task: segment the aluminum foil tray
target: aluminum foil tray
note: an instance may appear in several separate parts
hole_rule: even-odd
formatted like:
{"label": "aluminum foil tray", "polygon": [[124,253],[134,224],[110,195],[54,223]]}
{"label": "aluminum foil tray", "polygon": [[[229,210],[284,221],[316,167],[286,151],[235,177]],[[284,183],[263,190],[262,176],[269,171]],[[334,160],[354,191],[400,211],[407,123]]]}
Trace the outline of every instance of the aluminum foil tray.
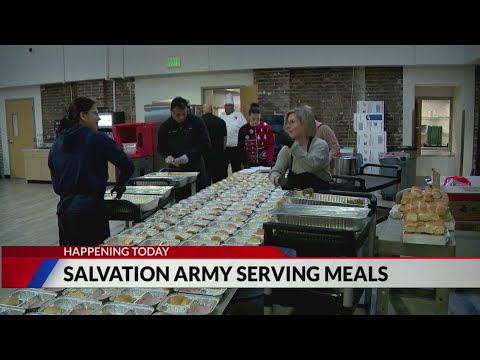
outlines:
{"label": "aluminum foil tray", "polygon": [[55,315],[89,315],[91,314],[102,305],[102,302],[93,300],[64,296],[53,299],[44,305],[37,311],[40,313]]}
{"label": "aluminum foil tray", "polygon": [[145,305],[131,304],[116,302],[110,302],[95,310],[91,315],[151,315],[154,310],[152,307]]}
{"label": "aluminum foil tray", "polygon": [[156,235],[160,232],[154,229],[153,229],[131,228],[133,229],[128,229],[121,232],[119,235],[123,235],[135,237],[140,237],[146,239]]}
{"label": "aluminum foil tray", "polygon": [[224,294],[226,292],[227,288],[217,288],[219,289],[213,288],[174,288],[173,290],[176,292],[182,293],[199,295],[216,296],[220,296]]}
{"label": "aluminum foil tray", "polygon": [[174,314],[201,315],[207,315],[213,312],[220,300],[218,297],[187,294],[184,293],[180,294],[176,293],[168,296],[162,303],[157,306],[157,311]]}
{"label": "aluminum foil tray", "polygon": [[130,246],[137,245],[146,239],[143,237],[138,237],[126,235],[122,235],[118,234],[120,235],[115,235],[105,239],[103,243],[106,245],[115,246]]}
{"label": "aluminum foil tray", "polygon": [[277,208],[271,210],[271,212],[279,223],[298,225],[319,227],[335,229],[340,229],[352,231],[360,231],[365,225],[367,216],[370,210],[368,208],[356,207],[322,206],[299,205],[291,204],[285,204]]}
{"label": "aluminum foil tray", "polygon": [[140,210],[144,212],[151,210],[157,207],[160,200],[162,196],[154,195],[143,195],[127,194],[123,194],[122,199],[117,199],[110,194],[106,192],[104,196],[104,200],[109,202],[113,201],[118,202],[120,205],[122,201],[126,201],[138,206],[139,206]]}
{"label": "aluminum foil tray", "polygon": [[[172,181],[175,188],[179,188],[183,187],[188,184],[189,177],[187,176],[170,176],[166,173],[158,172],[160,173],[151,173],[140,177],[136,179],[136,183],[139,185],[153,185],[155,180],[159,180],[160,181],[163,179],[168,179]],[[146,179],[148,181],[143,182],[142,183],[142,179]]]}
{"label": "aluminum foil tray", "polygon": [[169,291],[162,288],[149,289],[143,288],[125,288],[117,292],[114,296],[110,297],[110,301],[115,302],[146,305],[150,306],[154,306],[162,302],[168,295]]}
{"label": "aluminum foil tray", "polygon": [[180,246],[219,246],[220,244],[221,243],[216,241],[200,240],[186,240],[181,243]]}
{"label": "aluminum foil tray", "polygon": [[159,172],[158,174],[171,177],[188,177],[188,183],[192,183],[196,181],[199,174],[199,172]]}
{"label": "aluminum foil tray", "polygon": [[71,288],[63,290],[63,295],[72,297],[89,299],[92,300],[102,301],[106,300],[119,290],[115,288]]}
{"label": "aluminum foil tray", "polygon": [[[166,198],[170,195],[171,191],[174,187],[172,186],[126,186],[126,189],[125,194],[148,195],[160,195],[162,200]],[[111,189],[107,189],[106,193],[110,194]]]}
{"label": "aluminum foil tray", "polygon": [[25,313],[25,310],[26,309],[13,306],[4,305],[0,305],[0,315],[21,315]]}
{"label": "aluminum foil tray", "polygon": [[139,246],[178,246],[180,243],[180,241],[176,240],[169,240],[163,239],[152,238],[144,240],[141,244],[140,242]]}
{"label": "aluminum foil tray", "polygon": [[345,196],[328,194],[315,193],[311,195],[303,195],[303,192],[298,190],[293,190],[286,193],[287,201],[292,204],[315,205],[328,205],[337,206],[346,205],[349,207],[364,207],[368,205],[368,201],[366,198]]}
{"label": "aluminum foil tray", "polygon": [[18,307],[28,310],[32,310],[37,309],[47,302],[53,299],[57,296],[57,293],[49,291],[37,289],[17,289],[9,295],[0,298],[0,305],[6,305]]}

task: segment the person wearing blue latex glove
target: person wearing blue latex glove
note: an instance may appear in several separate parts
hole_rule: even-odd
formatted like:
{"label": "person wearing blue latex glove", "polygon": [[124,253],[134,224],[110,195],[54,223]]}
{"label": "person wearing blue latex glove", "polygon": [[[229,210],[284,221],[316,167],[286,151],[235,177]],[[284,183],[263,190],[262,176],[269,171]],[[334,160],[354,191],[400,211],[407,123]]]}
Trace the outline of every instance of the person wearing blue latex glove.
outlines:
{"label": "person wearing blue latex glove", "polygon": [[[211,142],[207,128],[203,119],[190,113],[189,108],[188,101],[181,97],[177,97],[172,100],[170,107],[170,112],[171,116],[163,122],[158,131],[157,152],[166,158],[173,157],[173,159],[170,163],[173,167],[178,168],[178,171],[195,172],[200,172],[197,178],[196,187],[197,191],[201,190],[207,186],[207,172],[204,160],[204,156],[211,148]],[[191,195],[190,188],[186,187],[175,190],[176,202]]]}
{"label": "person wearing blue latex glove", "polygon": [[110,236],[109,222],[104,201],[108,177],[108,163],[111,162],[119,170],[117,184],[114,188],[119,199],[124,192],[126,184],[132,175],[135,168],[131,159],[117,145],[115,141],[102,132],[97,131],[97,123],[99,119],[97,107],[92,99],[80,97],[74,100],[68,110],[68,118],[63,120],[62,126],[48,156],[48,165],[50,170],[53,189],[60,197],[57,209],[59,232],[59,245],[64,246],[90,246],[99,245]]}
{"label": "person wearing blue latex glove", "polygon": [[171,164],[178,167],[181,165],[184,165],[188,163],[189,161],[189,160],[188,156],[184,154],[184,155],[181,156],[172,160]]}
{"label": "person wearing blue latex glove", "polygon": [[110,192],[113,198],[113,194],[116,193],[116,199],[121,199],[126,190],[126,186],[120,184],[116,184],[111,190]]}

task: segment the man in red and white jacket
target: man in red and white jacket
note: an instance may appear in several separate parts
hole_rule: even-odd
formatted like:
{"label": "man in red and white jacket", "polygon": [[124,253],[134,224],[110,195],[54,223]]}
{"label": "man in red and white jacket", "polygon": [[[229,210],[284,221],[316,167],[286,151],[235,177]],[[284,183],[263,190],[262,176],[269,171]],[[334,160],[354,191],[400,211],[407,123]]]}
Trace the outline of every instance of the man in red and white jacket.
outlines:
{"label": "man in red and white jacket", "polygon": [[272,129],[270,125],[261,120],[261,114],[259,105],[256,103],[252,103],[249,112],[249,122],[241,127],[238,134],[238,146],[241,153],[242,164],[246,167],[264,166],[269,167],[272,165],[275,141]]}

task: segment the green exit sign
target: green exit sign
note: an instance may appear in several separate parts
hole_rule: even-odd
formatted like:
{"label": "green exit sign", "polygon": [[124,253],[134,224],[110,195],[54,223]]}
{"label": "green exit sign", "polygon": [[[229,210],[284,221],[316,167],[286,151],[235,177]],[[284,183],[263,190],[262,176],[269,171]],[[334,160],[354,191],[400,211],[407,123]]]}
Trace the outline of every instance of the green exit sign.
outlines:
{"label": "green exit sign", "polygon": [[180,67],[181,65],[181,60],[179,56],[170,56],[169,58],[168,56],[166,63],[167,67],[171,68],[172,67]]}

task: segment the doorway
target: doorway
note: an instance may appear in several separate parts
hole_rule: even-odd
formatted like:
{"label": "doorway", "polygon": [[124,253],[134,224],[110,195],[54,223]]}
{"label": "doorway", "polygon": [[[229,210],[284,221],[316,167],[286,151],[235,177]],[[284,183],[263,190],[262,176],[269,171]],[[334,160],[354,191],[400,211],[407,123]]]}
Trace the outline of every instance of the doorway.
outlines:
{"label": "doorway", "polygon": [[220,87],[206,87],[202,88],[202,104],[212,104],[213,110],[213,114],[217,116],[224,112],[225,98],[225,94],[232,94],[234,102],[234,111],[241,111],[247,120],[248,118],[248,112],[251,102],[258,102],[258,85],[253,85],[251,86],[242,86]]}
{"label": "doorway", "polygon": [[20,100],[6,100],[5,103],[7,121],[7,135],[9,156],[10,168],[10,175],[13,177],[25,177],[25,170],[23,149],[33,149],[35,146],[35,133],[34,110],[34,99],[22,99]]}
{"label": "doorway", "polygon": [[422,150],[446,150],[451,151],[451,134],[453,105],[453,98],[419,98],[420,103],[416,111],[420,116],[420,143]]}

